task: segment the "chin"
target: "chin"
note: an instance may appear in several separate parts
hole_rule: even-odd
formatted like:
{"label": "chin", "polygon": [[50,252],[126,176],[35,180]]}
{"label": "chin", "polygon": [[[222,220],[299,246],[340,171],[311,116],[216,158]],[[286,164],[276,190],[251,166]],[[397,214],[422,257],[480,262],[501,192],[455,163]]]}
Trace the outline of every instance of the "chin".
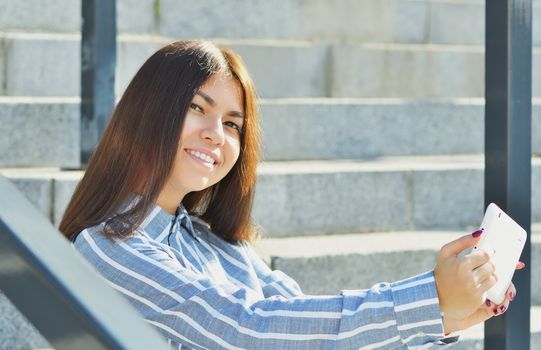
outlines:
{"label": "chin", "polygon": [[194,183],[192,187],[191,185],[192,191],[196,192],[204,190],[210,187],[215,184],[208,181],[204,181],[196,184]]}

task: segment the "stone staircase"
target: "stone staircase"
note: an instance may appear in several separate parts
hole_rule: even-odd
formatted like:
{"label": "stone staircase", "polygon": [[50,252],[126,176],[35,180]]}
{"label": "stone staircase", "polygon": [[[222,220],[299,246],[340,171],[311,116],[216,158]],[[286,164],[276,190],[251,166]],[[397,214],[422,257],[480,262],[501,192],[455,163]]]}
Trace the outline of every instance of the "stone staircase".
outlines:
{"label": "stone staircase", "polygon": [[[432,269],[440,245],[479,226],[483,214],[484,56],[484,0],[342,0],[234,1],[205,0],[189,3],[170,0],[118,0],[117,95],[121,93],[139,66],[156,48],[176,38],[209,38],[240,53],[253,73],[261,100],[264,161],[260,166],[254,216],[265,233],[257,248],[272,267],[280,269],[297,279],[306,293],[336,293],[341,289],[366,288],[379,281],[391,281]],[[0,133],[5,136],[0,139],[0,173],[10,178],[53,223],[57,224],[82,173],[76,169],[80,166],[79,105],[80,0],[0,0]],[[49,346],[0,293],[0,349],[29,349]],[[541,222],[541,98],[535,99],[533,111],[533,223]],[[541,348],[541,274],[535,270],[532,274],[532,349]],[[541,97],[541,22],[534,21],[533,96]],[[466,331],[456,349],[482,349],[482,326]],[[533,266],[541,264],[541,224],[534,224],[532,239]],[[534,18],[541,18],[541,0],[534,0]]]}

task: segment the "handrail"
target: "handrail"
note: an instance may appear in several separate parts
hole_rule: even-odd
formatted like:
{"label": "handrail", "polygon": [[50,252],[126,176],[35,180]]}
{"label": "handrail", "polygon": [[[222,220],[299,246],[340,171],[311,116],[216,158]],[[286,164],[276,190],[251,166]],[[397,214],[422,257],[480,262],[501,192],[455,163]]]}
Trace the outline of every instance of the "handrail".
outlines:
{"label": "handrail", "polygon": [[82,11],[81,64],[81,138],[80,142],[81,148],[81,164],[85,167],[92,154],[103,132],[115,105],[115,77],[116,55],[116,0],[83,0],[82,5]]}
{"label": "handrail", "polygon": [[492,350],[530,350],[531,271],[532,267],[531,260],[531,169],[532,147],[531,143],[532,79],[532,0],[491,0],[485,2],[486,9],[485,94],[485,207],[492,201],[510,214],[529,234],[520,260],[526,263],[526,269],[515,275],[514,280],[519,296],[507,313],[487,321],[485,327],[484,348]]}
{"label": "handrail", "polygon": [[4,177],[0,175],[0,260],[0,288],[12,303],[20,310],[51,344],[56,350],[89,349],[95,350],[108,349],[167,349],[165,342],[155,329],[146,323],[128,301],[106,284],[104,280],[92,266],[84,260],[63,236],[55,229],[47,218],[29,203],[27,199]]}

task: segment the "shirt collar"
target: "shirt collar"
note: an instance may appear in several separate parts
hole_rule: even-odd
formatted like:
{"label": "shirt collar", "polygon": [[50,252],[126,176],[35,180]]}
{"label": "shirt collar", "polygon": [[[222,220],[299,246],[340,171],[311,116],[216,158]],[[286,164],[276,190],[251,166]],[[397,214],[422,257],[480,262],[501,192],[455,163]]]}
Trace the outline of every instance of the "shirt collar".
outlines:
{"label": "shirt collar", "polygon": [[178,223],[189,233],[193,235],[195,234],[189,215],[187,211],[181,203],[177,209],[176,215],[172,215],[156,204],[153,204],[149,209],[149,213],[145,218],[140,226],[151,238],[161,240],[166,237],[171,230],[172,226]]}
{"label": "shirt collar", "polygon": [[[148,210],[143,221],[139,226],[144,232],[152,238],[160,241],[165,238],[171,231],[172,226],[178,223],[189,233],[195,236],[195,232],[189,215],[184,206],[180,202],[175,215],[171,215],[155,203],[153,203]],[[126,202],[121,211],[127,210],[135,205],[141,198],[141,196],[137,194],[133,194]]]}

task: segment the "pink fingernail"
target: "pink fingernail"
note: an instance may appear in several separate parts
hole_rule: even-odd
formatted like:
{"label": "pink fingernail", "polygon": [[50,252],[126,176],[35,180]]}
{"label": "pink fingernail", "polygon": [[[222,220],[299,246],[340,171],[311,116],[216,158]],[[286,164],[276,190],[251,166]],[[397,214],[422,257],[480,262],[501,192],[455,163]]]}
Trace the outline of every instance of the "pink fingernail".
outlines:
{"label": "pink fingernail", "polygon": [[472,233],[472,236],[475,238],[479,237],[484,231],[482,230],[484,229],[479,229],[481,230],[478,230]]}
{"label": "pink fingernail", "polygon": [[494,315],[498,315],[498,309],[496,308],[494,309],[493,310]]}
{"label": "pink fingernail", "polygon": [[502,315],[507,309],[508,308],[504,305],[503,305],[499,307],[499,310]]}
{"label": "pink fingernail", "polygon": [[485,302],[486,306],[490,307],[491,305],[491,301],[487,299]]}

